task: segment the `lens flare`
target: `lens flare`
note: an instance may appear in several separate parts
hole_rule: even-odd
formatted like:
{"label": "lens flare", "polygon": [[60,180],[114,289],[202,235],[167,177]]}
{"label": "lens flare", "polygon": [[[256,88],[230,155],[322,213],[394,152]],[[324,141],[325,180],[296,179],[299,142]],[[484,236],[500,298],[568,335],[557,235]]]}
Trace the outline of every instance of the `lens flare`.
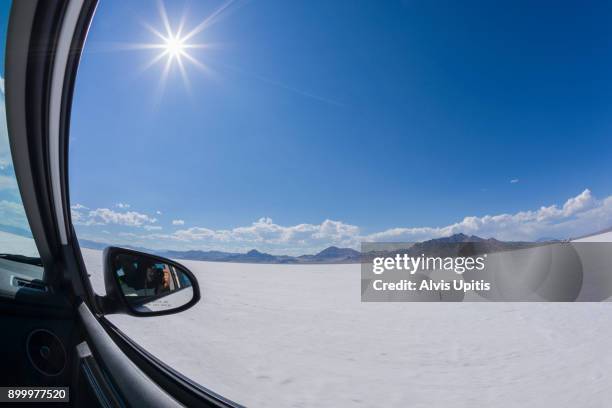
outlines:
{"label": "lens flare", "polygon": [[213,47],[208,43],[199,43],[194,41],[196,35],[201,33],[221,18],[223,14],[233,2],[233,0],[228,1],[218,8],[189,31],[184,30],[185,26],[185,12],[177,27],[172,27],[163,0],[158,1],[158,10],[163,27],[158,29],[147,23],[143,22],[144,27],[156,37],[159,41],[142,44],[130,44],[127,48],[149,50],[159,50],[158,54],[151,59],[143,68],[147,69],[159,63],[163,63],[162,77],[160,83],[162,92],[171,70],[175,65],[178,69],[188,90],[189,90],[189,80],[186,67],[186,62],[210,75],[211,70],[194,55],[194,49],[203,49]]}

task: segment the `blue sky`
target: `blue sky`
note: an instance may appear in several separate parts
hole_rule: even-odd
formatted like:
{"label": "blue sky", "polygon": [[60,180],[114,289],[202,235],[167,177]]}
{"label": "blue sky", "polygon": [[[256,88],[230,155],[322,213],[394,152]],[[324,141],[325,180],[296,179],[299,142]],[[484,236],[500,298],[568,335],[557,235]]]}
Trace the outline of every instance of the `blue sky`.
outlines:
{"label": "blue sky", "polygon": [[274,252],[300,253],[319,249],[330,244],[355,246],[362,239],[399,240],[423,239],[461,231],[506,239],[536,239],[542,236],[573,236],[611,226],[612,116],[612,31],[609,4],[594,2],[588,8],[578,2],[432,2],[410,1],[293,2],[256,0],[227,3],[220,1],[167,1],[165,7],[172,27],[177,27],[183,13],[187,32],[221,7],[228,6],[188,42],[210,45],[187,51],[208,68],[204,69],[186,61],[187,87],[176,63],[163,81],[164,59],[145,69],[159,49],[137,49],[132,45],[160,42],[145,24],[164,32],[158,2],[150,1],[101,2],[94,19],[79,70],[72,114],[70,164],[71,197],[79,236],[109,242],[169,248],[265,249]]}

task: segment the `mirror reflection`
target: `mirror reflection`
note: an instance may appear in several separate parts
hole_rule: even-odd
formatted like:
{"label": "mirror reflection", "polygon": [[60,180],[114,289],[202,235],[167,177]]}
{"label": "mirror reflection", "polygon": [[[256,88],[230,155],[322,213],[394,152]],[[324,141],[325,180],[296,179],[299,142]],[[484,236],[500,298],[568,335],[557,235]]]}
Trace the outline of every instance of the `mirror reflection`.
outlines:
{"label": "mirror reflection", "polygon": [[115,275],[123,295],[130,306],[135,310],[142,313],[176,309],[190,302],[194,296],[191,279],[181,267],[172,264],[160,262],[154,259],[128,254],[120,254],[115,257],[114,267]]}

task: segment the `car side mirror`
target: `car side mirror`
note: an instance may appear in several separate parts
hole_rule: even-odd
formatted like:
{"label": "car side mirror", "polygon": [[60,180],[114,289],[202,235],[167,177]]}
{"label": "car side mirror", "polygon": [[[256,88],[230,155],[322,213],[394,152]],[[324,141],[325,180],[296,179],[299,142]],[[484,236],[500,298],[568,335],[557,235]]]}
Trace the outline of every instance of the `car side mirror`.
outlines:
{"label": "car side mirror", "polygon": [[104,280],[107,296],[100,298],[99,304],[104,314],[118,313],[139,316],[151,316],[177,313],[191,307],[199,301],[200,297],[199,285],[194,275],[185,266],[165,258],[128,249],[115,247],[109,247],[104,250]]}

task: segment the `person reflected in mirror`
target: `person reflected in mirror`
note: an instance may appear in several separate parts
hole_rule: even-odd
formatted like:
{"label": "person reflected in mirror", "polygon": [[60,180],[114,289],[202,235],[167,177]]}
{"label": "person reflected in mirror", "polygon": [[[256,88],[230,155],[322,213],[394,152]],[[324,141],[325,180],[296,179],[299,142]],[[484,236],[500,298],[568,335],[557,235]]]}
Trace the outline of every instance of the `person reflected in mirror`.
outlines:
{"label": "person reflected in mirror", "polygon": [[163,278],[162,291],[164,292],[168,292],[172,290],[172,281],[170,269],[168,265],[164,264],[163,273]]}
{"label": "person reflected in mirror", "polygon": [[169,292],[170,290],[169,282],[170,276],[169,270],[167,265],[159,265],[153,264],[148,266],[146,270],[145,285],[145,289],[147,292],[147,294],[153,295],[157,295]]}

